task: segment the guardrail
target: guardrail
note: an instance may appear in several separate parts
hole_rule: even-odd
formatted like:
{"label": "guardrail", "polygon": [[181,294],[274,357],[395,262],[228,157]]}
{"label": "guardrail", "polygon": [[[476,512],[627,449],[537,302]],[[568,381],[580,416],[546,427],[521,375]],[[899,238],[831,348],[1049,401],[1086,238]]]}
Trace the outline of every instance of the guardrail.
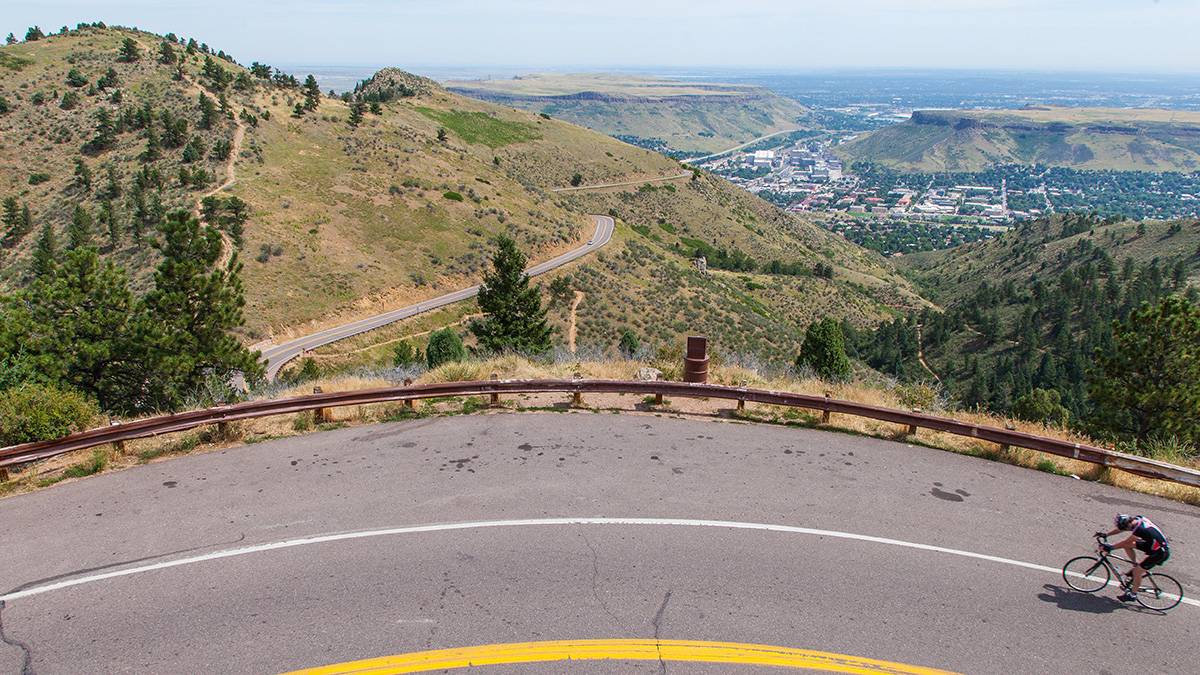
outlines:
{"label": "guardrail", "polygon": [[797,407],[869,418],[907,426],[909,433],[925,428],[1084,461],[1118,469],[1138,475],[1200,487],[1200,471],[1096,447],[999,428],[984,426],[923,414],[810,395],[707,384],[658,381],[594,380],[590,379],[554,380],[541,379],[452,382],[306,395],[282,399],[248,402],[110,425],[56,439],[0,448],[0,469],[41,460],[82,449],[192,429],[204,425],[223,423],[268,416],[347,406],[445,397],[562,392],[577,397],[586,393],[621,393],[722,399]]}

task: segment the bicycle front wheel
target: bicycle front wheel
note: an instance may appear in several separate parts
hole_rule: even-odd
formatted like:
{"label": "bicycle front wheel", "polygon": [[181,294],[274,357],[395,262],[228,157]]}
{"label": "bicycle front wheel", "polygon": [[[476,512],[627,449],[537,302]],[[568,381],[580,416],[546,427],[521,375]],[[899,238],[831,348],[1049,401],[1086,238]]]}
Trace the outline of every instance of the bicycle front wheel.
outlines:
{"label": "bicycle front wheel", "polygon": [[1142,579],[1141,588],[1137,593],[1137,602],[1147,608],[1163,611],[1169,610],[1181,602],[1183,593],[1181,585],[1172,577],[1165,574],[1157,574],[1147,572]]}
{"label": "bicycle front wheel", "polygon": [[1062,574],[1065,582],[1072,588],[1079,591],[1090,593],[1098,591],[1108,585],[1111,575],[1110,571],[1100,558],[1089,556],[1081,556],[1070,560],[1064,567]]}

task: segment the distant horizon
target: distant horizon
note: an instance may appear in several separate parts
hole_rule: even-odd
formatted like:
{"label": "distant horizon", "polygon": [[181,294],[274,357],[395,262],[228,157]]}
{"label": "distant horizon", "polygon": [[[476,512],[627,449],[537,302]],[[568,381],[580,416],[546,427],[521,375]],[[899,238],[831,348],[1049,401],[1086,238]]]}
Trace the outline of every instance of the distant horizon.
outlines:
{"label": "distant horizon", "polygon": [[548,0],[310,0],[300,3],[275,0],[181,0],[170,4],[148,0],[0,0],[0,31],[22,39],[28,27],[37,25],[46,33],[97,21],[194,38],[235,56],[240,62],[368,68],[382,63],[411,70],[437,68],[517,70],[714,69],[824,70],[833,68],[978,69],[1006,71],[1200,75],[1192,31],[1200,22],[1200,4],[1173,0],[983,0],[969,4],[954,0],[737,0],[610,0],[604,3],[565,3]]}

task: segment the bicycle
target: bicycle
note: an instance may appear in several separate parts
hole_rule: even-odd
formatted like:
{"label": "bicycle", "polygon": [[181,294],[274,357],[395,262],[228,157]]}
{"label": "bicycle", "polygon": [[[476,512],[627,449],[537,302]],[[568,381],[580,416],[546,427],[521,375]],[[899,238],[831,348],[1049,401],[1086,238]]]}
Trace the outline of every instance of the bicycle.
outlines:
{"label": "bicycle", "polygon": [[[1118,577],[1120,588],[1129,593],[1133,577],[1121,573],[1113,561],[1134,564],[1120,556],[1111,555],[1104,547],[1107,537],[1097,535],[1097,554],[1093,556],[1081,556],[1071,559],[1064,565],[1062,573],[1065,582],[1073,589],[1087,593],[1094,593],[1107,586],[1113,576]],[[1166,611],[1181,603],[1183,596],[1182,586],[1170,575],[1148,571],[1143,572],[1140,588],[1135,599],[1143,607],[1160,611]]]}

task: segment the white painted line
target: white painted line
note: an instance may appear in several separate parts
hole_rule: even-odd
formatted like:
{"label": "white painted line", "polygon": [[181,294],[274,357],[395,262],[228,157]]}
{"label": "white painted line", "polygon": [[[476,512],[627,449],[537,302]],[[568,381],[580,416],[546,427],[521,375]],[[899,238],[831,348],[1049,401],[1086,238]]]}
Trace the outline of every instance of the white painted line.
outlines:
{"label": "white painted line", "polygon": [[[87,576],[23,590],[0,596],[0,601],[4,602],[98,581],[209,561],[301,546],[357,539],[406,534],[506,527],[528,527],[574,525],[600,525],[706,527],[763,531],[821,536],[882,544],[953,555],[1020,567],[1060,575],[1062,569],[978,553],[918,543],[851,533],[791,526],[729,521],[647,518],[598,518],[562,518],[473,522],[425,525],[315,536],[225,550],[202,555]],[[1200,601],[1185,597],[1183,603],[1200,607]]]}

